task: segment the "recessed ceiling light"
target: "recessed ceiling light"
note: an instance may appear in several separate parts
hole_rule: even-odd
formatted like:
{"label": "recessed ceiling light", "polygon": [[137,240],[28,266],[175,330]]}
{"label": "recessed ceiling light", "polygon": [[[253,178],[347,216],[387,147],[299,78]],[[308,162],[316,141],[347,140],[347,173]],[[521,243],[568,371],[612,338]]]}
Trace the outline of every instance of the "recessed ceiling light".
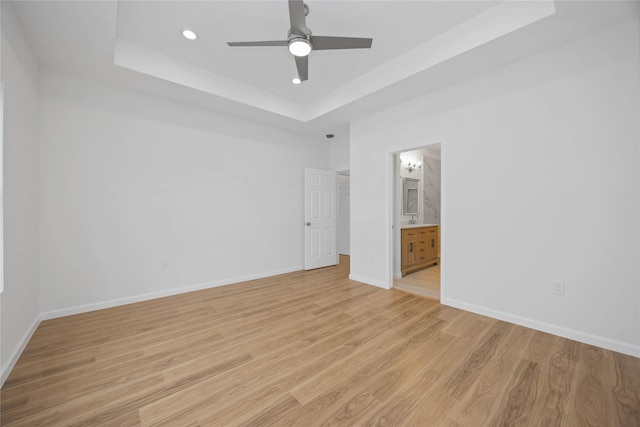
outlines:
{"label": "recessed ceiling light", "polygon": [[194,32],[190,30],[183,30],[182,35],[186,38],[190,40],[194,40],[197,38],[197,34]]}
{"label": "recessed ceiling light", "polygon": [[302,82],[301,81],[300,79],[296,77],[297,78],[293,78],[292,81],[293,84],[298,85]]}

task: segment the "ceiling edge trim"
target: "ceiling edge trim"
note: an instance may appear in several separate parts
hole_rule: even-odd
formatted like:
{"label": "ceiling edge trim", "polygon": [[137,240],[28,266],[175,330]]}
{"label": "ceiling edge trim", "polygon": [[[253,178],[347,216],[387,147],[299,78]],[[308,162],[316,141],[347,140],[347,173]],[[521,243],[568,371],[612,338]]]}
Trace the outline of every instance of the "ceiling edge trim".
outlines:
{"label": "ceiling edge trim", "polygon": [[462,54],[550,16],[556,13],[555,0],[542,0],[533,2],[504,2],[466,21],[387,63],[365,74],[357,80],[348,83],[308,106],[305,121],[312,120],[366,96]]}
{"label": "ceiling edge trim", "polygon": [[300,121],[304,121],[303,106],[299,104],[274,95],[270,93],[216,74],[206,70],[161,54],[121,38],[117,38],[115,43],[114,60],[115,65],[194,89],[203,92],[228,99]]}

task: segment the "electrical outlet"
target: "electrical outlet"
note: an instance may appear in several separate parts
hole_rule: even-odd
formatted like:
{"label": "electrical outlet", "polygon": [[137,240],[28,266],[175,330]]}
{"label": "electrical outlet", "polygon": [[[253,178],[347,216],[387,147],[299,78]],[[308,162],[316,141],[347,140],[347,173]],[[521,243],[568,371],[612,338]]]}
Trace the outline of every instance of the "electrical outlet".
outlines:
{"label": "electrical outlet", "polygon": [[552,290],[552,294],[560,296],[564,296],[565,294],[565,283],[561,281],[553,281]]}

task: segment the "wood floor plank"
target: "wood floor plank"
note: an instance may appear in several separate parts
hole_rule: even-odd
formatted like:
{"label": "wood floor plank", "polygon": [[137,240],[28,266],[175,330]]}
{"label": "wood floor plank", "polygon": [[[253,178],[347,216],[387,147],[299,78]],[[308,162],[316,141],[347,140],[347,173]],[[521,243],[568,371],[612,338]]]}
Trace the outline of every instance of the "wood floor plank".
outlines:
{"label": "wood floor plank", "polygon": [[491,425],[504,427],[515,426],[526,426],[537,421],[529,418],[537,396],[538,391],[536,386],[540,368],[536,363],[526,360],[522,360],[513,375],[510,383],[505,390],[506,395]]}
{"label": "wood floor plank", "polygon": [[522,331],[512,325],[507,325],[507,333],[504,344],[498,347],[494,355],[489,360],[469,389],[464,398],[459,401],[452,410],[449,417],[461,425],[474,425],[478,419],[489,419],[491,414],[495,411],[509,379],[514,373],[518,364],[522,359],[520,356],[522,349],[532,337],[531,331]]}
{"label": "wood floor plank", "polygon": [[498,322],[491,327],[481,339],[478,346],[474,348],[469,356],[457,370],[446,385],[444,391],[450,394],[457,399],[462,399],[466,393],[468,393],[472,384],[476,381],[481,372],[495,352],[498,346],[509,331],[510,326],[503,322]]}
{"label": "wood floor plank", "polygon": [[640,359],[617,353],[441,305],[436,301],[394,290],[385,290],[349,280],[349,257],[341,257],[340,265],[311,271],[302,271],[41,322],[1,390],[1,422],[3,426],[267,426],[375,425],[384,426],[585,426],[640,427]]}
{"label": "wood floor plank", "polygon": [[[307,406],[305,413],[313,413],[318,406],[323,407],[328,410],[337,410],[344,398],[354,397],[360,392],[366,391],[373,395],[379,400],[383,393],[380,389],[391,380],[397,380],[397,374],[392,373],[395,366],[413,356],[413,349],[409,347],[394,345],[394,337],[386,331],[387,337],[373,347],[363,347],[357,355],[351,355],[339,364],[324,372],[314,376],[293,391],[294,395]],[[335,390],[340,390],[339,394],[335,394]],[[413,371],[413,366],[406,368]],[[332,397],[337,399],[331,401]]]}
{"label": "wood floor plank", "polygon": [[380,403],[373,395],[366,392],[362,392],[356,396],[346,399],[339,409],[333,413],[325,420],[317,424],[310,424],[313,426],[317,425],[325,427],[332,426],[347,426],[354,425],[358,420],[369,412],[369,410],[379,405]]}
{"label": "wood floor plank", "polygon": [[343,346],[328,355],[324,353],[333,347],[324,347],[320,354],[309,362],[293,369],[286,374],[278,378],[269,378],[262,387],[257,387],[249,393],[236,397],[227,405],[221,405],[217,408],[208,408],[205,415],[200,420],[203,425],[229,425],[239,421],[242,422],[250,416],[251,411],[257,408],[261,409],[270,405],[281,395],[288,390],[291,390],[294,385],[308,378],[311,372],[316,372],[324,370],[342,360],[349,351],[348,347]]}
{"label": "wood floor plank", "polygon": [[261,382],[278,375],[282,375],[298,363],[294,356],[287,356],[275,361],[271,359],[264,359],[251,361],[242,369],[231,370],[220,376],[212,379],[203,381],[196,385],[152,402],[140,408],[140,415],[144,425],[181,425],[187,421],[195,421],[200,413],[206,413],[209,409],[217,407],[255,387],[260,386]]}
{"label": "wood floor plank", "polygon": [[[403,351],[397,351],[404,348],[403,344],[398,345],[397,340],[389,340],[390,336],[385,336],[381,343],[374,348],[368,349],[363,348],[362,351],[366,351],[367,358],[363,360],[351,358],[351,362],[358,362],[354,365],[357,373],[349,375],[335,375],[335,371],[315,378],[303,385],[302,393],[308,393],[312,390],[312,396],[316,396],[281,421],[281,425],[302,425],[309,426],[319,423],[327,413],[335,413],[344,407],[344,402],[349,401],[365,391],[373,395],[380,400],[376,393],[381,391],[385,385],[386,377],[392,369],[398,368],[406,362],[418,356],[429,357],[428,352],[422,353],[418,350],[408,347]],[[424,364],[417,364],[417,366],[409,365],[408,370],[418,369]],[[430,350],[438,347],[433,340],[428,346]],[[358,369],[357,365],[365,363],[363,368]],[[392,375],[392,378],[397,379],[398,375]],[[389,334],[390,330],[384,333]]]}
{"label": "wood floor plank", "polygon": [[572,416],[583,426],[596,426],[607,425],[609,420],[614,419],[614,400],[608,383],[611,367],[607,366],[611,354],[596,347],[578,344],[582,348],[580,362],[573,382],[574,392],[574,399],[572,407],[570,408]]}
{"label": "wood floor plank", "polygon": [[249,420],[241,424],[240,427],[259,427],[269,425],[279,425],[281,418],[285,416],[300,406],[300,403],[293,397],[289,394],[286,395],[263,411],[259,412]]}
{"label": "wood floor plank", "polygon": [[[407,425],[407,419],[414,413],[421,402],[421,399],[414,395],[407,387],[403,393],[399,393],[394,399],[382,405],[372,411],[358,423],[358,425],[375,426],[386,426]],[[428,370],[415,377],[415,381],[411,382],[410,387],[422,390],[429,390],[435,381],[435,373]]]}
{"label": "wood floor plank", "polygon": [[[343,359],[352,349],[358,345],[356,340],[362,337],[365,332],[371,337],[373,332],[364,330],[364,324],[358,324],[335,330],[333,335],[326,336],[309,347],[301,339],[296,347],[302,354],[295,353],[291,346],[295,346],[295,342],[289,344],[289,348],[285,347],[287,354],[297,357],[283,366],[282,375],[298,367],[300,361],[314,361],[336,348],[336,343],[343,344],[350,342],[349,346],[338,347],[338,351],[324,357],[323,364],[330,364]],[[253,376],[245,380],[242,389],[235,387],[228,392],[217,393],[203,400],[196,398],[189,403],[185,403],[189,409],[189,416],[196,416],[199,408],[206,414],[202,416],[210,416],[212,402],[216,402],[219,407],[230,400],[237,400],[244,395],[245,390],[251,390],[251,384],[259,384],[270,378],[278,377],[277,373],[266,376]],[[167,416],[167,410],[171,405],[164,405],[160,408],[156,408],[155,420]],[[187,413],[182,410],[169,416],[173,421],[176,417]],[[279,377],[280,380],[286,380],[291,376]],[[158,411],[163,411],[160,417]],[[217,382],[216,386],[221,385]]]}
{"label": "wood floor plank", "polygon": [[[428,398],[423,398],[403,424],[407,426],[414,427],[456,425],[458,424],[446,418],[449,411],[451,411],[456,400],[448,394],[444,393],[432,386]],[[476,420],[474,426],[481,425],[487,421],[484,420]],[[484,425],[491,426],[488,423]]]}
{"label": "wood floor plank", "polygon": [[[562,345],[545,360],[538,364],[541,368],[539,401],[536,408],[532,413],[532,419],[538,420],[541,426],[560,426],[566,424],[567,414],[572,396],[572,385],[577,367],[578,343],[568,340],[560,341]],[[535,331],[535,335],[541,334]]]}

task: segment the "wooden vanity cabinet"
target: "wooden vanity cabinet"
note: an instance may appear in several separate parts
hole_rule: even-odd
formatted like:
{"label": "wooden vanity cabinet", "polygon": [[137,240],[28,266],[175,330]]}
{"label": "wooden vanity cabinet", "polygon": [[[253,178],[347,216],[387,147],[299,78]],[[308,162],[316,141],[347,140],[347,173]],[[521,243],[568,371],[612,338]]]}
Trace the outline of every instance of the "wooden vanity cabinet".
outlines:
{"label": "wooden vanity cabinet", "polygon": [[401,268],[402,276],[423,269],[432,265],[438,264],[439,260],[438,253],[439,239],[438,226],[428,226],[424,227],[405,228],[401,230]]}

